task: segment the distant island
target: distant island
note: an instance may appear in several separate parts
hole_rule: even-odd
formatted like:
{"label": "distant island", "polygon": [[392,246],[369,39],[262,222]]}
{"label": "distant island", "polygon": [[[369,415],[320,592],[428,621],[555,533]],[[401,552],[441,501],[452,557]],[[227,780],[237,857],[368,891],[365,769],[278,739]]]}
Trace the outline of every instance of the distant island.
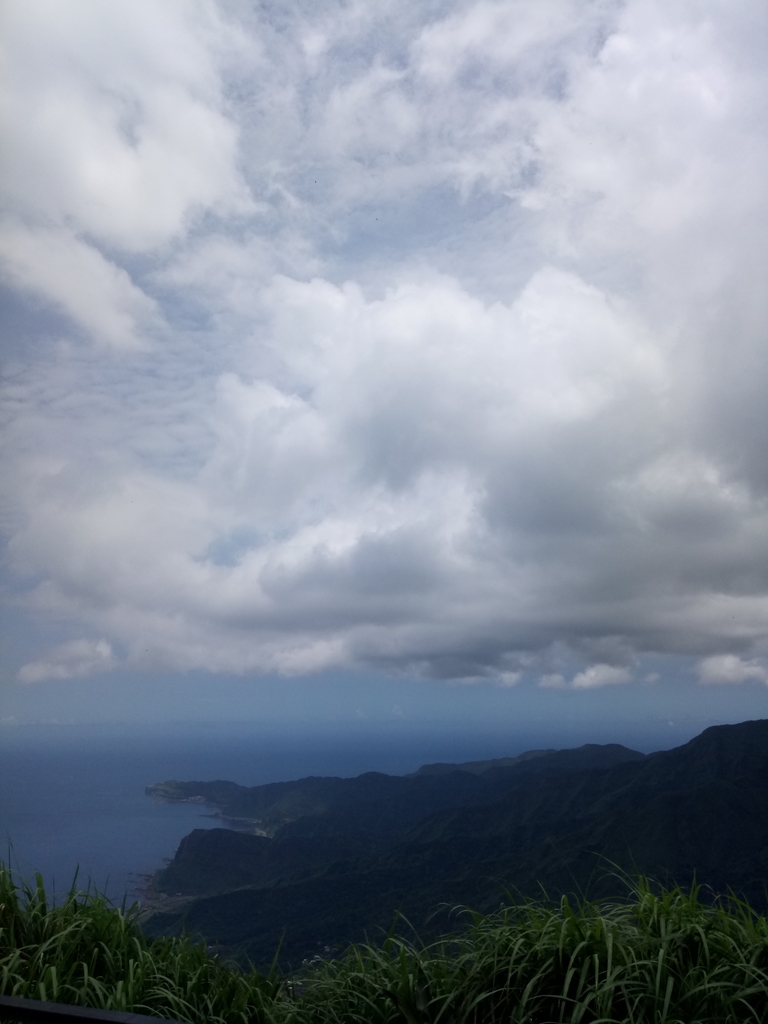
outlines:
{"label": "distant island", "polygon": [[511,897],[576,895],[591,898],[621,895],[622,876],[648,875],[662,883],[689,886],[695,879],[716,893],[734,892],[764,911],[768,873],[768,719],[710,728],[684,746],[648,755],[617,745],[589,745],[567,750],[540,750],[494,761],[428,765],[405,777],[370,772],[351,779],[316,777],[252,787],[226,782],[160,782],[145,791],[157,799],[205,803],[244,828],[196,830],[183,839],[170,865],[156,874],[143,926],[148,935],[177,934],[186,929],[262,965],[270,963],[281,940],[281,961],[294,966],[309,958],[331,954],[367,936],[375,940],[391,928],[398,912],[426,939],[456,927],[455,906],[489,913]]}

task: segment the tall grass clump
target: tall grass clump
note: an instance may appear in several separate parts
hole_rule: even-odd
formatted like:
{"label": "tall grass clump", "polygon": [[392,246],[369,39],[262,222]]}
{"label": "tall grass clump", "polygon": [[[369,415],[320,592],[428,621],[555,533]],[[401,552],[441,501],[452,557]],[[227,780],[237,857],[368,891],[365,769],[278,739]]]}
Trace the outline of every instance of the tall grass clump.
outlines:
{"label": "tall grass clump", "polygon": [[4,995],[146,1014],[199,1024],[259,1024],[273,1020],[268,1009],[280,995],[283,984],[273,975],[265,978],[227,966],[187,939],[148,940],[141,932],[136,919],[137,908],[117,908],[93,890],[79,891],[74,886],[58,905],[48,900],[40,874],[33,885],[17,883],[9,870],[0,863],[0,994]]}
{"label": "tall grass clump", "polygon": [[368,946],[352,949],[344,959],[322,966],[310,981],[295,1021],[304,1024],[427,1024],[551,1024],[565,1022],[584,1024],[756,1024],[768,1021],[768,922],[738,900],[702,903],[699,890],[655,892],[643,881],[626,903],[572,905],[565,897],[556,906],[530,902],[502,909],[491,917],[472,915],[468,932],[425,948],[390,937],[381,948]]}
{"label": "tall grass clump", "polygon": [[626,901],[609,903],[521,902],[487,916],[468,913],[466,930],[427,946],[391,935],[380,945],[352,946],[342,958],[313,966],[286,980],[273,971],[265,977],[227,965],[187,938],[148,940],[139,929],[135,909],[116,908],[94,892],[73,889],[57,906],[48,901],[39,875],[34,886],[19,885],[0,864],[0,993],[108,1009],[127,1010],[199,1024],[510,1024],[762,1024],[768,1020],[768,922],[737,899],[703,901],[699,889],[658,891],[642,880]]}

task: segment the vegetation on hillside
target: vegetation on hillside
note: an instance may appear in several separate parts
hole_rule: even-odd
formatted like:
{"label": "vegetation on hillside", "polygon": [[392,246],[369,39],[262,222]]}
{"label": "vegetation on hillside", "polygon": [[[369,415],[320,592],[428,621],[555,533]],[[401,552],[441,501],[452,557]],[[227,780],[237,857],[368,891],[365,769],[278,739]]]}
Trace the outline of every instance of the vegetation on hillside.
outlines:
{"label": "vegetation on hillside", "polygon": [[470,915],[466,931],[426,947],[391,937],[379,945],[354,946],[341,959],[309,965],[291,978],[240,971],[187,938],[149,940],[139,930],[134,909],[114,908],[96,893],[71,891],[58,905],[50,904],[39,877],[35,886],[21,886],[0,866],[0,993],[157,1015],[200,1024],[256,1024],[419,1024],[584,1022],[630,1022],[634,1024],[761,1022],[768,1019],[768,921],[738,900],[702,901],[697,889],[656,892],[642,881],[627,902],[582,904],[529,902],[504,908],[489,916]]}
{"label": "vegetation on hillside", "polygon": [[214,802],[224,813],[256,817],[273,828],[273,839],[220,829],[197,829],[183,840],[170,864],[155,876],[156,889],[172,898],[159,901],[142,927],[154,936],[198,933],[226,948],[243,952],[258,966],[267,969],[274,955],[275,935],[283,933],[279,966],[290,970],[329,946],[341,949],[387,931],[398,909],[428,942],[453,925],[440,906],[464,905],[486,914],[497,908],[506,888],[533,897],[544,887],[555,899],[575,894],[592,899],[611,898],[616,882],[601,869],[607,863],[686,889],[696,879],[718,894],[734,892],[765,913],[768,864],[768,720],[712,727],[681,747],[644,756],[619,745],[587,745],[569,750],[533,752],[500,765],[498,761],[439,767],[400,777],[369,773],[351,779],[311,778],[248,788],[224,782],[167,784],[164,793]]}
{"label": "vegetation on hillside", "polygon": [[131,1011],[184,1021],[217,1024],[241,1024],[273,1020],[270,1011],[283,986],[273,977],[264,978],[229,967],[186,938],[149,941],[138,928],[135,908],[115,907],[93,890],[79,891],[74,887],[57,905],[49,901],[39,874],[34,886],[17,883],[8,869],[0,865],[0,994],[112,1010]]}

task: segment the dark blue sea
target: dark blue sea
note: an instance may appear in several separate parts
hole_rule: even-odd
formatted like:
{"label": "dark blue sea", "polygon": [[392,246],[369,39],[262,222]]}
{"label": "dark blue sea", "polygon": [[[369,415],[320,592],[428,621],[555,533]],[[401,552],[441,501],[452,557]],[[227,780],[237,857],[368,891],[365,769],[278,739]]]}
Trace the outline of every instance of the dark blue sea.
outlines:
{"label": "dark blue sea", "polygon": [[139,728],[52,726],[19,726],[0,730],[0,857],[26,879],[40,871],[50,891],[67,890],[79,870],[79,885],[90,881],[113,899],[136,898],[147,878],[172,857],[182,837],[195,828],[222,827],[222,821],[201,805],[161,803],[145,795],[145,786],[165,779],[194,780],[228,779],[247,786],[314,775],[354,776],[371,769],[401,775],[431,761],[456,761],[512,755],[542,744],[540,736],[424,736],[414,733],[341,735],[260,731],[252,725],[220,725]]}

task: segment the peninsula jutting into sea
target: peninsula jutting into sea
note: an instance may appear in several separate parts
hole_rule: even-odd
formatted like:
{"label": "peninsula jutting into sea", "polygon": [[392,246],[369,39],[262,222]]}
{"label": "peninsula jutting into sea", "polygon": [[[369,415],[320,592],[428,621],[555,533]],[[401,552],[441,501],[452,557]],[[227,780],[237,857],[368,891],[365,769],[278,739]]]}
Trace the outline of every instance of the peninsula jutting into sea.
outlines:
{"label": "peninsula jutting into sea", "polygon": [[682,747],[646,755],[619,745],[587,745],[572,749],[531,751],[517,757],[461,764],[431,764],[403,777],[371,772],[352,778],[314,777],[248,788],[229,782],[161,782],[146,789],[158,800],[204,802],[237,828],[196,829],[182,841],[172,861],[155,876],[142,927],[151,935],[177,934],[186,929],[259,964],[270,963],[281,940],[280,957],[288,965],[387,932],[398,914],[425,938],[456,927],[456,905],[487,913],[513,897],[613,897],[640,872],[664,884],[691,885],[694,879],[712,893],[734,892],[764,910],[768,873],[768,719],[710,728]]}

